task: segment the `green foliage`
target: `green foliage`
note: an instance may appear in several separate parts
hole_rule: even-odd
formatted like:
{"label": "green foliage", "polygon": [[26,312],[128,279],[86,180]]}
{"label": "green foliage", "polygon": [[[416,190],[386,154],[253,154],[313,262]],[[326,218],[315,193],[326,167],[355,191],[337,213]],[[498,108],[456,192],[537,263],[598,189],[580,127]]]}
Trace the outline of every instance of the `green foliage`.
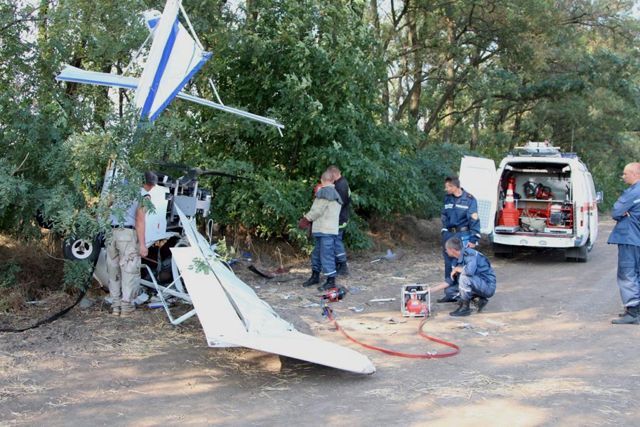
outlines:
{"label": "green foliage", "polygon": [[189,270],[193,270],[197,273],[202,273],[207,275],[213,273],[213,270],[209,264],[205,259],[201,258],[194,258],[191,265],[188,266]]}
{"label": "green foliage", "polygon": [[418,212],[414,212],[419,216],[425,216],[428,218],[439,216],[442,208],[441,204],[444,197],[444,181],[447,176],[458,176],[460,161],[463,155],[471,154],[468,150],[463,147],[451,144],[444,144],[438,146],[432,145],[419,152],[419,156],[417,160],[418,167],[421,173],[418,181],[424,185],[424,193],[426,199]]}
{"label": "green foliage", "polygon": [[64,265],[64,281],[63,285],[65,289],[74,289],[85,290],[89,286],[91,277],[93,272],[93,264],[90,262],[85,260],[81,261],[75,261],[65,260]]}
{"label": "green foliage", "polygon": [[21,267],[14,261],[0,262],[0,289],[8,289],[13,288],[17,285],[18,281],[18,275],[21,271]]}
{"label": "green foliage", "polygon": [[232,260],[236,252],[235,248],[231,245],[227,245],[226,237],[222,237],[224,238],[218,240],[215,245],[215,251],[218,256],[224,261],[228,261]]}

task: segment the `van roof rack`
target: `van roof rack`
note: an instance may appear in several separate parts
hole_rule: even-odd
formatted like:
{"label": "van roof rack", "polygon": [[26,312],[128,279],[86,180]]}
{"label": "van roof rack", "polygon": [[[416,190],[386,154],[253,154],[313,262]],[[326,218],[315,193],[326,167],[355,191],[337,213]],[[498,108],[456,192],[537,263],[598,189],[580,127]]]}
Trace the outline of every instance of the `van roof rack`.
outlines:
{"label": "van roof rack", "polygon": [[578,158],[578,154],[575,152],[563,152],[565,153],[561,153],[561,157],[566,158]]}
{"label": "van roof rack", "polygon": [[542,142],[535,142],[531,141],[527,142],[524,146],[514,147],[514,154],[520,156],[542,156],[561,157],[561,151],[560,147],[556,147],[551,145],[549,141],[546,140]]}

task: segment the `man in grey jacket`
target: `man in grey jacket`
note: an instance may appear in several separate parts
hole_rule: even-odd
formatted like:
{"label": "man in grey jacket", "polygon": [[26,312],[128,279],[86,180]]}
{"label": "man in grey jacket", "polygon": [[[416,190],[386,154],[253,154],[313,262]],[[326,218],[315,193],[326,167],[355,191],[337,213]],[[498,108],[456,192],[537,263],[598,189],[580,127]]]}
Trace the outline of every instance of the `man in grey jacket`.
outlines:
{"label": "man in grey jacket", "polygon": [[342,201],[333,184],[333,174],[327,171],[322,174],[321,179],[322,186],[317,192],[311,208],[298,223],[301,228],[307,228],[310,222],[315,245],[311,256],[312,270],[312,276],[303,283],[304,288],[320,283],[320,270],[325,274],[326,282],[317,290],[325,290],[335,287],[336,266],[335,257],[335,245],[339,229],[339,217]]}

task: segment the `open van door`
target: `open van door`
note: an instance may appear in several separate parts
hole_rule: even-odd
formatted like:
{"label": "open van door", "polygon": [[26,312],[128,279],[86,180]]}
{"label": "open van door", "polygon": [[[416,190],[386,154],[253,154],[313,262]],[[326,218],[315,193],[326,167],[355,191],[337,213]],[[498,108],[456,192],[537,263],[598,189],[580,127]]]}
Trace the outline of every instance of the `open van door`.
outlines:
{"label": "open van door", "polygon": [[493,234],[497,205],[498,183],[498,179],[494,161],[490,159],[464,156],[461,161],[459,178],[463,189],[471,194],[477,199],[479,216],[480,218],[481,232],[485,234]]}

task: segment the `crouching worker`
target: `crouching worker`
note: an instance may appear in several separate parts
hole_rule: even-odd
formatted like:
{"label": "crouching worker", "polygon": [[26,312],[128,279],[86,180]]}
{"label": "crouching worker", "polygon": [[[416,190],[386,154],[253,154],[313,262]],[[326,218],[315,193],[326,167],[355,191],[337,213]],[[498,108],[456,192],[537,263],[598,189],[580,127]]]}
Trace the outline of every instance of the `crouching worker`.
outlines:
{"label": "crouching worker", "polygon": [[325,290],[335,287],[336,266],[335,257],[335,245],[339,229],[339,217],[342,201],[333,184],[333,173],[327,171],[321,175],[321,186],[316,193],[311,209],[299,220],[299,227],[305,229],[311,224],[312,235],[314,239],[314,247],[311,258],[312,268],[312,276],[303,283],[304,288],[320,283],[320,271],[324,273],[327,281],[317,290]]}
{"label": "crouching worker", "polygon": [[[488,303],[488,299],[494,295],[496,288],[496,278],[495,273],[488,259],[481,253],[469,247],[463,247],[463,243],[461,239],[457,237],[452,237],[445,242],[445,249],[448,255],[453,261],[451,275],[452,281],[458,283],[460,295],[459,308],[449,314],[452,316],[467,316],[471,314],[470,302],[473,301],[477,308],[477,312],[481,312]],[[450,283],[446,282],[431,288],[431,293],[449,287]]]}

